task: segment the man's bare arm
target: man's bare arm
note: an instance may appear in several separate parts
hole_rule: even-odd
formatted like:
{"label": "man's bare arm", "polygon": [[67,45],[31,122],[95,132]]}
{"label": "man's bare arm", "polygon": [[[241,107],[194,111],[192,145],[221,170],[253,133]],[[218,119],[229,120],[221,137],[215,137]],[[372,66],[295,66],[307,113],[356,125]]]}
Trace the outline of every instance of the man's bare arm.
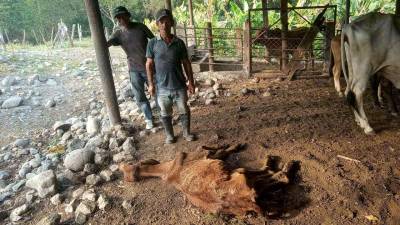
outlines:
{"label": "man's bare arm", "polygon": [[193,73],[191,63],[189,59],[187,58],[186,58],[182,60],[182,63],[185,71],[186,77],[189,83],[188,86],[189,92],[192,94],[194,94],[195,90],[194,80],[193,77]]}
{"label": "man's bare arm", "polygon": [[148,90],[153,97],[155,95],[154,80],[154,60],[151,58],[147,58],[146,65],[146,70],[148,81]]}

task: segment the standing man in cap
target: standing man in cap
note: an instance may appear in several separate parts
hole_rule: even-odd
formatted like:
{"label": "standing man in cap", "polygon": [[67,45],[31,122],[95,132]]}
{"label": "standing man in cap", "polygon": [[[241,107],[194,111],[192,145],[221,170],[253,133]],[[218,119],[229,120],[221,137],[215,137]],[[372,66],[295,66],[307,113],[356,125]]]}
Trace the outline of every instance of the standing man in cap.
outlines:
{"label": "standing man in cap", "polygon": [[[165,130],[166,138],[165,143],[169,144],[177,142],[173,132],[172,118],[172,106],[175,101],[178,110],[184,138],[188,141],[194,141],[195,137],[190,132],[190,110],[187,104],[188,98],[187,91],[194,95],[195,89],[191,64],[188,58],[187,50],[184,42],[170,32],[174,22],[171,11],[163,9],[156,13],[156,23],[159,29],[160,35],[150,40],[147,49],[146,57],[147,57],[146,67],[149,84],[149,91],[154,97],[157,88],[157,100],[161,110],[161,120]],[[185,71],[185,75],[182,70],[182,63]]]}
{"label": "standing man in cap", "polygon": [[153,117],[150,105],[145,93],[145,89],[144,86],[147,81],[146,68],[145,66],[146,60],[145,54],[148,40],[154,37],[153,33],[144,24],[137,22],[133,22],[130,20],[131,14],[125,7],[119,6],[114,9],[113,14],[114,18],[118,21],[119,27],[113,33],[107,43],[109,48],[112,44],[114,46],[121,46],[127,55],[129,71],[129,75],[136,103],[143,113],[145,118],[146,129],[151,129],[154,127],[153,122]]}

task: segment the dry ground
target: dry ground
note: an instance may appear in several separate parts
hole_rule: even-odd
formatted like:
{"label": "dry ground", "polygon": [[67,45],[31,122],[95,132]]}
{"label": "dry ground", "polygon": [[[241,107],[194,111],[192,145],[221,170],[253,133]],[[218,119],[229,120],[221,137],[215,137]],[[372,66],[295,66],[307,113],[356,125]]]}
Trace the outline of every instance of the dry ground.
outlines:
{"label": "dry ground", "polygon": [[[177,151],[190,151],[201,145],[215,143],[248,143],[246,151],[231,156],[230,161],[240,166],[256,168],[261,167],[268,154],[278,156],[284,161],[295,159],[301,161],[301,170],[296,183],[288,188],[271,195],[269,201],[271,207],[267,209],[274,216],[267,218],[250,216],[242,220],[220,215],[213,215],[202,212],[186,203],[181,193],[157,179],[148,179],[134,184],[117,181],[97,187],[98,191],[107,194],[112,200],[112,208],[105,213],[98,212],[89,220],[90,224],[243,224],[380,224],[400,225],[400,161],[399,119],[388,116],[384,111],[373,107],[369,98],[366,108],[371,124],[379,133],[375,136],[366,136],[356,124],[353,115],[342,99],[336,95],[332,82],[328,79],[300,80],[291,82],[260,79],[261,83],[255,83],[250,80],[238,80],[223,83],[224,88],[230,89],[233,95],[229,97],[218,98],[218,104],[210,106],[200,105],[192,109],[193,119],[193,131],[198,134],[200,140],[190,143],[185,142],[181,137],[176,145],[164,146],[162,133],[151,134],[138,142],[139,159],[153,158],[162,161],[172,159]],[[55,208],[47,207],[47,203],[41,203],[43,208],[38,207],[33,213],[32,224]],[[272,97],[264,97],[260,94],[241,95],[239,90],[243,87],[263,92],[270,86]],[[122,199],[131,199],[134,203],[132,210],[126,211],[121,206]],[[361,161],[355,162],[340,158],[338,154]],[[64,224],[71,224],[71,219],[63,215]],[[376,217],[375,223],[370,221]]]}

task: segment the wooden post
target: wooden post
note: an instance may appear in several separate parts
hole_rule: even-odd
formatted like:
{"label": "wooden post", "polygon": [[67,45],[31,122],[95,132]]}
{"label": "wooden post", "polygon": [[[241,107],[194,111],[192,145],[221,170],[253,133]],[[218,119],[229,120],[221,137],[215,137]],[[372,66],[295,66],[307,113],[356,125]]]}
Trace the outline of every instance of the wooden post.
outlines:
{"label": "wooden post", "polygon": [[193,4],[192,0],[188,0],[189,16],[190,16],[189,25],[190,30],[189,31],[190,36],[193,36],[189,39],[192,40],[189,42],[192,42],[188,44],[188,46],[192,45],[196,45],[196,34],[195,25],[193,9]]}
{"label": "wooden post", "polygon": [[349,24],[350,18],[350,0],[346,0],[345,20],[345,24]]}
{"label": "wooden post", "polygon": [[187,28],[186,24],[183,24],[184,33],[185,43],[187,47],[189,46],[188,39],[187,34],[188,36],[187,32]]}
{"label": "wooden post", "polygon": [[281,70],[285,71],[288,63],[288,51],[287,53],[288,45],[287,35],[288,31],[288,1],[286,0],[281,0],[281,22],[282,26],[281,31],[282,47],[281,56]]}
{"label": "wooden post", "polygon": [[214,72],[214,56],[213,41],[212,30],[212,26],[211,22],[207,22],[207,40],[208,50],[209,66],[209,70],[210,72]]}
{"label": "wooden post", "polygon": [[237,57],[239,57],[243,55],[243,47],[242,30],[238,28],[236,30],[236,44],[237,54],[236,52]]}
{"label": "wooden post", "polygon": [[97,64],[99,68],[103,90],[105,96],[105,100],[110,121],[112,125],[116,125],[121,124],[121,118],[118,105],[114,82],[112,74],[111,64],[109,58],[109,51],[107,47],[106,40],[104,35],[103,24],[101,17],[98,0],[84,0],[87,14],[88,16],[90,27],[92,39],[94,43],[94,48],[95,48]]}
{"label": "wooden post", "polygon": [[243,34],[243,69],[245,74],[248,78],[251,76],[252,68],[252,59],[251,54],[252,56],[251,39],[251,24],[249,20],[247,20],[244,25]]}
{"label": "wooden post", "polygon": [[73,24],[71,33],[71,37],[72,43],[74,41],[75,27],[77,25]]}
{"label": "wooden post", "polygon": [[79,23],[78,26],[78,32],[79,40],[81,43],[82,39],[82,27]]}
{"label": "wooden post", "polygon": [[[267,11],[268,5],[268,0],[262,0],[263,16],[263,23],[264,27],[268,27],[269,25],[268,10]],[[268,61],[269,57],[269,53],[268,48],[265,48],[265,57]]]}
{"label": "wooden post", "polygon": [[[171,11],[172,16],[173,15],[172,11],[172,7],[171,0],[165,0],[165,8]],[[176,34],[176,27],[175,20],[174,18],[173,29],[173,34],[177,35]]]}
{"label": "wooden post", "polygon": [[23,31],[23,35],[22,44],[25,45],[26,37],[26,33],[25,28]]}

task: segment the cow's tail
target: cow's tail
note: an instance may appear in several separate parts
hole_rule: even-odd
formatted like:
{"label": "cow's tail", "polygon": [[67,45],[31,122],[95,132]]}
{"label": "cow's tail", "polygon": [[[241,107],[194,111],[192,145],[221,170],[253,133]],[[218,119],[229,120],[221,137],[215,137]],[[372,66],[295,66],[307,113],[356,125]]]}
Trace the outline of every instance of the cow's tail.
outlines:
{"label": "cow's tail", "polygon": [[354,92],[352,91],[350,82],[351,82],[350,74],[349,69],[351,59],[349,58],[348,60],[346,53],[346,43],[348,47],[350,44],[348,37],[348,26],[349,25],[345,24],[342,29],[341,38],[341,55],[342,71],[346,81],[346,91],[345,91],[347,103],[358,113],[358,110],[356,97]]}

